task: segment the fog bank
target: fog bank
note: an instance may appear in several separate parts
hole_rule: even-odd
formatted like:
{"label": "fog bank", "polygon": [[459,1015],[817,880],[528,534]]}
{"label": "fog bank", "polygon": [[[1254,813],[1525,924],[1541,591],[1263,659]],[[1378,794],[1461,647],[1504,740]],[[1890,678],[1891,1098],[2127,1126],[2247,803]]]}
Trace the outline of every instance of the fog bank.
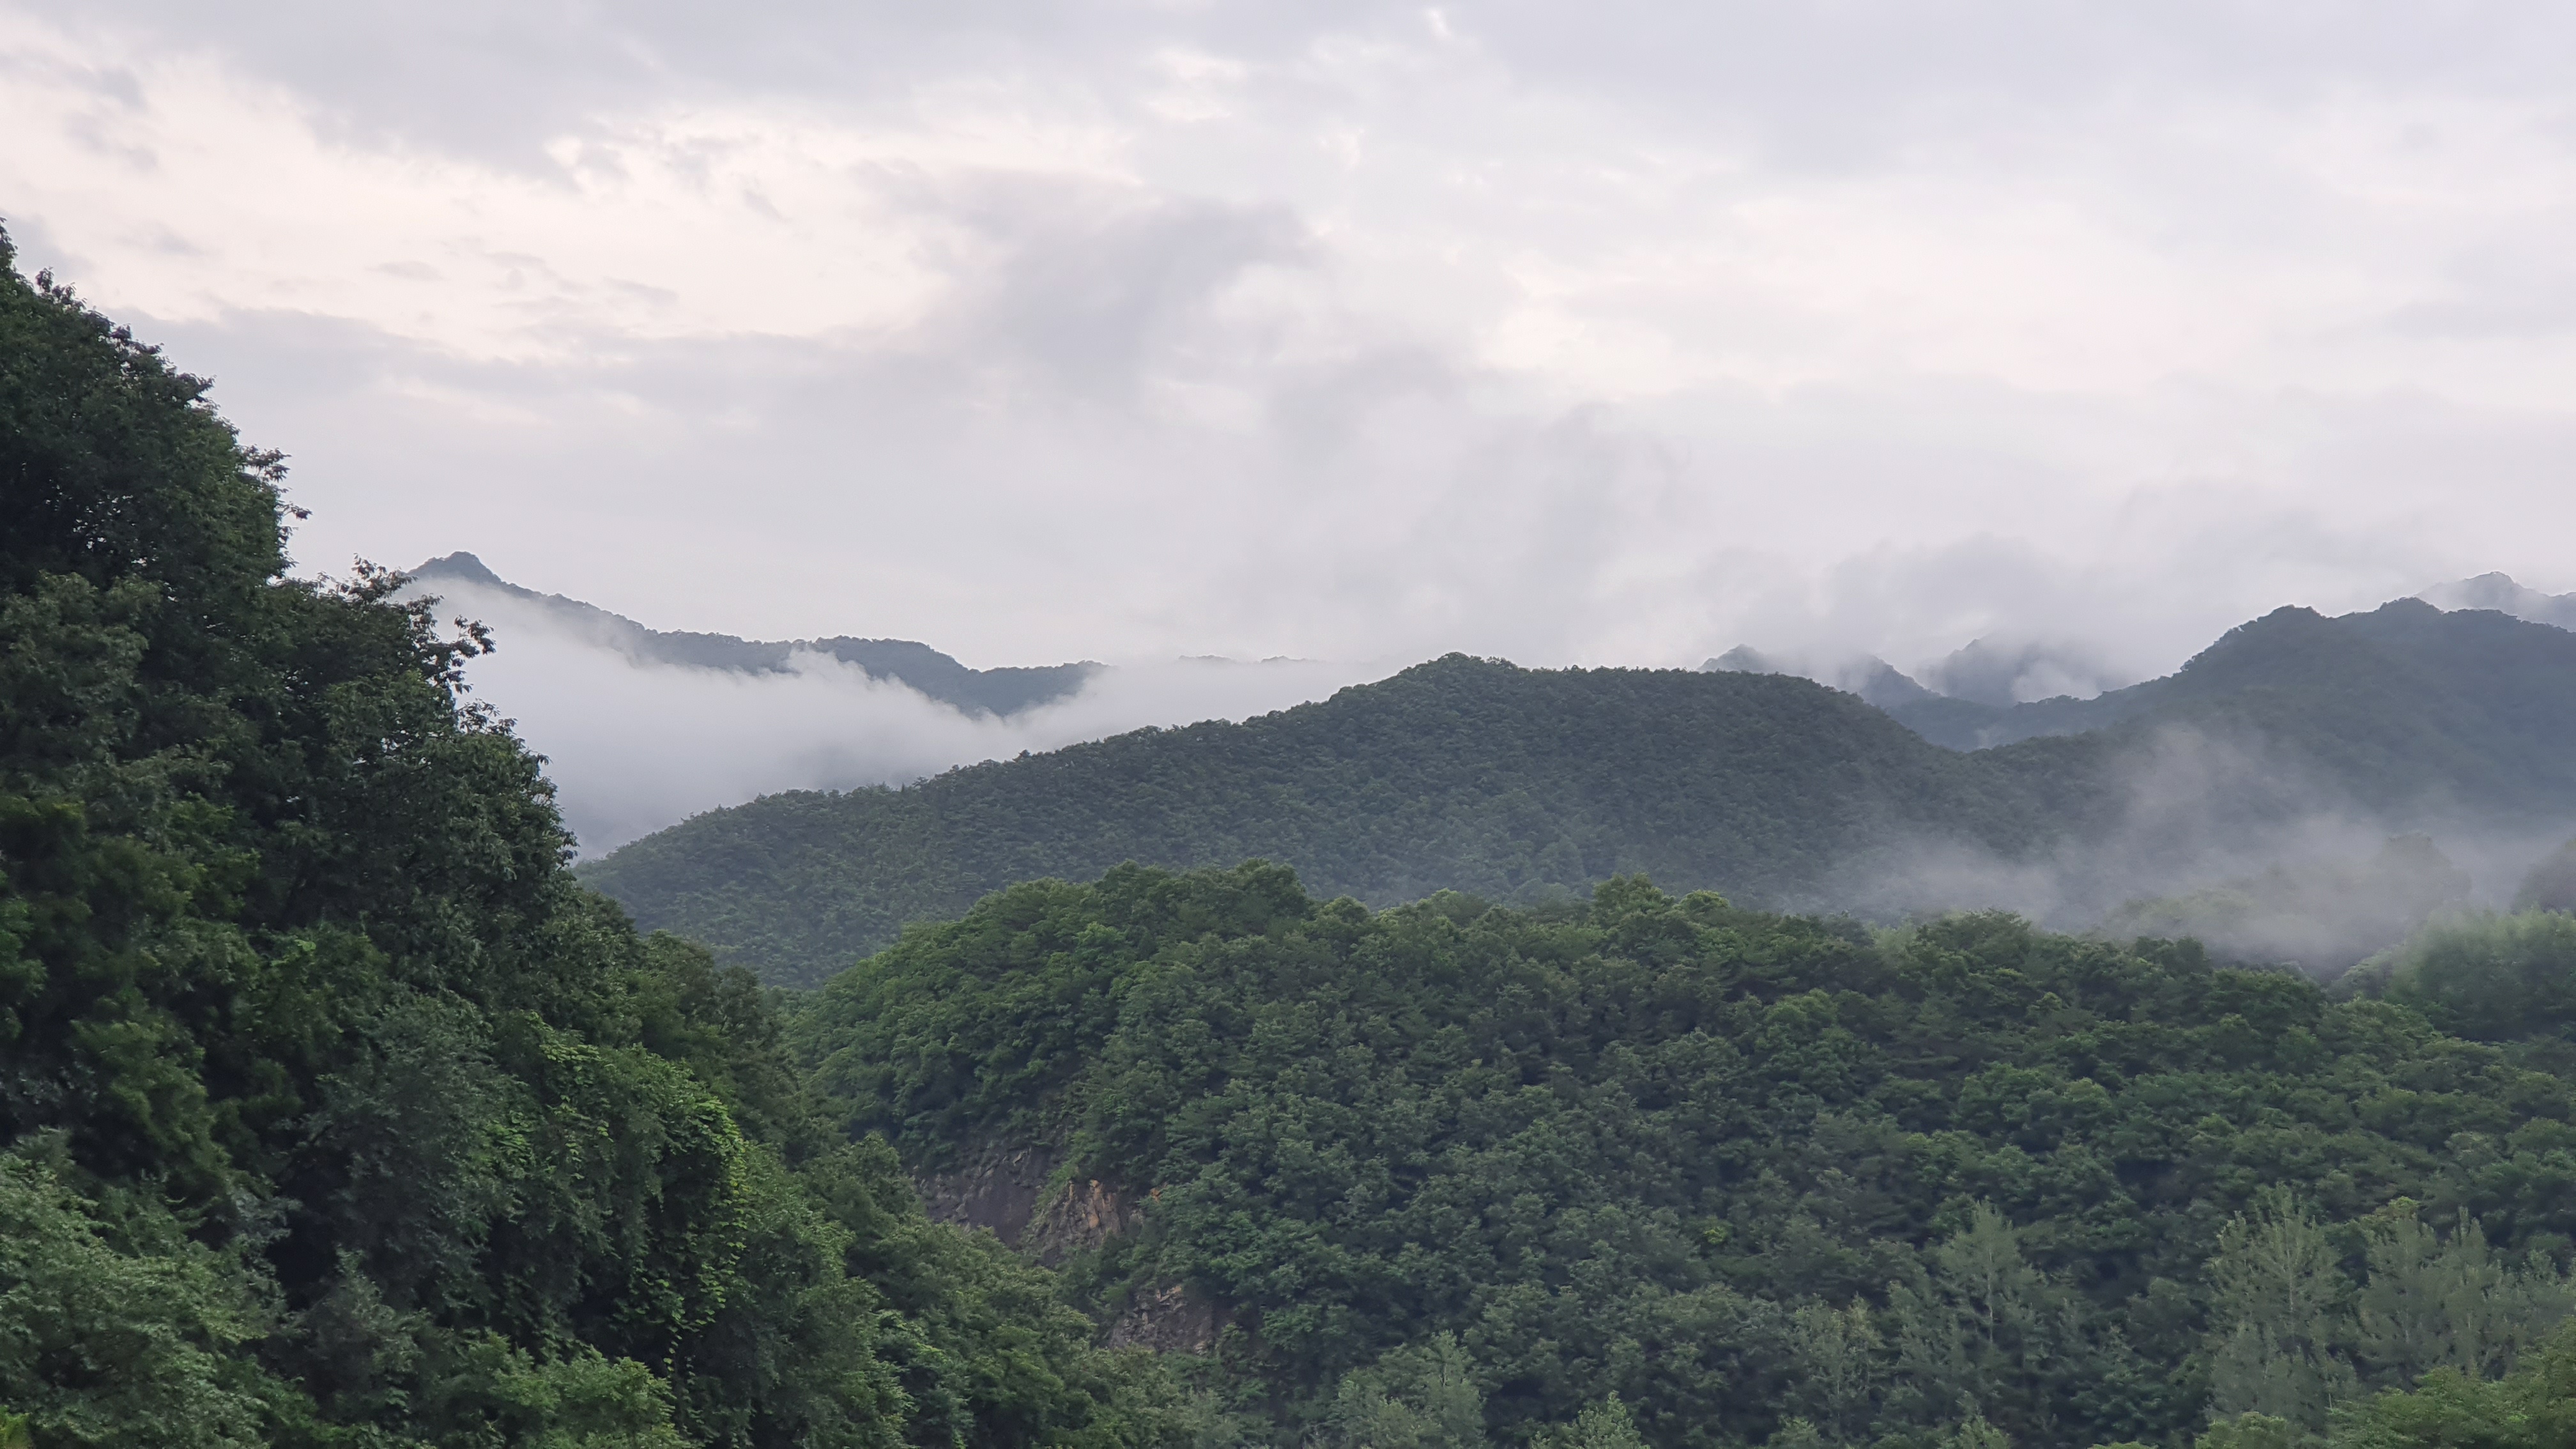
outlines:
{"label": "fog bank", "polygon": [[2076,809],[2066,835],[2042,849],[2014,857],[1954,838],[1905,837],[1848,861],[1811,908],[1852,911],[1882,921],[1982,909],[2008,910],[2048,927],[2124,940],[2142,936],[2200,939],[2219,959],[2291,965],[2325,978],[2398,941],[2445,908],[2508,905],[2533,866],[2576,833],[2576,818],[2504,818],[2437,794],[2375,807],[2357,800],[2294,755],[2251,736],[2169,724],[2153,731],[2117,759],[2107,795]]}
{"label": "fog bank", "polygon": [[518,596],[451,582],[439,586],[440,618],[474,618],[491,626],[498,648],[468,665],[468,683],[541,755],[584,857],[592,857],[703,811],[779,791],[905,784],[959,765],[1014,756],[1144,727],[1246,718],[1316,699],[1392,672],[1395,666],[1284,660],[1253,663],[1208,658],[1117,664],[1100,670],[1070,697],[1009,716],[972,715],[824,654],[798,650],[785,672],[759,674],[639,661]]}

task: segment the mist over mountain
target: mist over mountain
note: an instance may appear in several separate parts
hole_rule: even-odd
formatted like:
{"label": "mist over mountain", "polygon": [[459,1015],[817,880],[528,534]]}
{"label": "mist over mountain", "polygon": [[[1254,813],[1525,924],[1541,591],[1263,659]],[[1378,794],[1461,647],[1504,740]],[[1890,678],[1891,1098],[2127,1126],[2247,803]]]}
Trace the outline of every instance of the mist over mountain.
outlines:
{"label": "mist over mountain", "polygon": [[963,764],[1006,758],[1137,728],[1246,717],[1312,699],[1387,671],[1365,663],[1207,658],[978,669],[920,642],[842,636],[779,642],[655,629],[593,605],[509,583],[466,553],[433,560],[412,574],[411,592],[438,597],[440,617],[482,621],[498,647],[464,667],[470,685],[544,755],[567,821],[586,855],[601,852],[706,811],[774,792],[908,783]]}
{"label": "mist over mountain", "polygon": [[[2452,701],[2471,697],[2485,671],[2518,667],[2505,640],[2532,637],[2467,628],[2459,632],[2425,628],[2422,615],[2392,605],[2366,617],[2374,622],[2312,635],[2300,633],[2315,611],[2290,607],[2233,631],[2169,676],[2122,687],[2104,687],[2109,677],[2080,645],[2007,644],[1983,637],[1911,676],[1872,656],[1823,666],[1742,646],[1706,662],[1703,669],[1796,674],[1857,695],[1939,744],[1971,751],[2042,736],[2079,733],[2135,719],[2181,712],[2258,687],[2275,670],[2298,675],[2312,686],[2384,696],[2418,686]],[[2576,595],[2549,596],[2494,573],[2425,590],[2412,598],[2445,612],[2491,612],[2560,629],[2576,628]],[[2391,701],[2342,699],[2343,707],[2385,708]],[[2453,649],[2462,639],[2473,640],[2465,655]]]}
{"label": "mist over mountain", "polygon": [[1909,675],[1874,654],[1818,663],[1799,655],[1772,655],[1744,645],[1704,662],[1702,670],[1794,674],[1853,693],[1883,708],[1941,698],[2001,710],[2019,703],[2060,696],[2090,697],[2127,681],[2085,645],[1984,635]]}
{"label": "mist over mountain", "polygon": [[1881,709],[1938,698],[1936,692],[1876,656],[1866,656],[1821,668],[1795,660],[1766,654],[1749,646],[1739,646],[1702,664],[1702,672],[1733,672],[1774,675],[1791,675],[1807,678],[1854,695]]}
{"label": "mist over mountain", "polygon": [[780,980],[812,980],[889,941],[905,923],[952,914],[1013,880],[1094,877],[1124,861],[1182,867],[1263,857],[1293,866],[1311,889],[1386,905],[1454,888],[1500,899],[1551,899],[1623,870],[1770,900],[1812,899],[1830,873],[1897,831],[2007,858],[2029,850],[2038,823],[2091,805],[2047,792],[2081,773],[2044,771],[2026,781],[1992,756],[1963,756],[1931,746],[1859,700],[1798,678],[1640,670],[1535,670],[1453,655],[1312,704],[1242,722],[1127,734],[1042,755],[961,769],[904,789],[780,794],[705,815],[617,850],[584,874],[648,926],[680,930]]}
{"label": "mist over mountain", "polygon": [[[2236,629],[2170,678],[2097,697],[2011,707],[1923,697],[1887,710],[1800,678],[1735,671],[1532,670],[1454,655],[1317,703],[1236,724],[1147,732],[951,773],[905,789],[783,794],[699,817],[597,861],[584,875],[650,925],[682,930],[781,979],[809,979],[1015,879],[1088,879],[1123,861],[1185,868],[1263,857],[1294,866],[1311,889],[1386,905],[1446,889],[1523,902],[1576,894],[1613,875],[1641,871],[1676,889],[1711,888],[1764,905],[1873,914],[2002,905],[2063,926],[2093,923],[2125,902],[2213,885],[2285,864],[2368,860],[2395,831],[2429,830],[2490,895],[2508,891],[2533,859],[2576,827],[2576,759],[2563,722],[2576,716],[2576,634],[2485,612],[2449,613],[2404,600],[2340,619],[2287,608]],[[1963,753],[1902,722],[1909,709],[1983,710],[2019,740]],[[2350,964],[2340,936],[2307,965]]]}
{"label": "mist over mountain", "polygon": [[[1972,700],[1915,701],[1890,712],[1937,743],[1975,750],[2043,736],[2074,734],[2140,719],[2237,719],[2271,731],[2313,736],[2322,731],[2357,731],[2371,738],[2353,747],[2390,758],[2445,759],[2470,772],[2536,769],[2556,776],[2576,767],[2555,722],[2525,712],[2506,680],[2544,677],[2571,638],[2566,631],[2481,609],[2445,614],[2422,600],[2409,599],[2332,621],[2308,609],[2286,608],[2233,630],[2172,675],[2085,698],[2068,695],[1971,711]],[[2498,800],[2511,789],[2492,773],[2476,793]],[[2381,726],[2405,731],[2405,738],[2377,736]]]}
{"label": "mist over mountain", "polygon": [[[653,627],[595,605],[503,580],[470,552],[430,559],[412,572],[413,591],[441,596],[443,612],[494,625],[502,649],[468,667],[472,683],[548,758],[569,821],[590,858],[696,814],[782,791],[906,784],[960,765],[1004,759],[1138,728],[1237,719],[1324,698],[1343,685],[1384,676],[1386,664],[1212,658],[976,668],[924,642],[843,635],[776,641]],[[1740,647],[1701,666],[1706,670],[1799,675],[1858,696],[1936,744],[1965,750],[2096,729],[2235,690],[2271,664],[2256,653],[2224,667],[2204,656],[2169,678],[2105,691],[2117,678],[2088,644],[2038,642],[2026,633],[1984,635],[1911,675],[1872,655],[1831,662]],[[2576,616],[2576,595],[2551,598],[2493,574],[2426,591],[2424,597],[2543,621]],[[2415,648],[2392,634],[2373,647]]]}
{"label": "mist over mountain", "polygon": [[451,593],[461,589],[497,593],[525,603],[563,633],[624,654],[637,663],[718,670],[754,675],[781,675],[795,672],[799,655],[817,655],[857,667],[873,680],[898,682],[964,713],[1005,717],[1071,696],[1103,666],[1087,661],[1050,666],[974,669],[927,645],[907,640],[839,637],[779,642],[747,640],[723,634],[655,630],[592,604],[508,583],[469,552],[458,552],[423,563],[409,575],[421,593]]}
{"label": "mist over mountain", "polygon": [[2576,631],[2576,593],[2550,595],[2528,587],[2501,572],[2493,572],[2427,589],[2417,596],[2445,610],[2492,610],[2526,620]]}

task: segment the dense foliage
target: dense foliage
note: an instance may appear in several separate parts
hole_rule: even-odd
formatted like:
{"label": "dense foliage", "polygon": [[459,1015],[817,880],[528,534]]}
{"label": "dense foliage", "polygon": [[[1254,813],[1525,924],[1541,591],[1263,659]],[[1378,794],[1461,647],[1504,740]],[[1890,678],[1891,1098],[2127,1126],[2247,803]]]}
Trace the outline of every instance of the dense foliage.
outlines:
{"label": "dense foliage", "polygon": [[[2564,749],[2564,721],[2576,715],[2576,634],[2489,613],[2444,614],[2412,601],[2334,620],[2288,609],[2234,631],[2175,676],[2094,702],[2052,702],[2090,734],[2029,740],[1964,756],[1925,742],[1856,698],[1786,675],[1625,670],[1531,670],[1454,656],[1266,718],[1136,734],[952,772],[906,789],[787,793],[704,815],[619,850],[582,873],[650,926],[683,932],[777,981],[809,984],[891,941],[905,923],[952,918],[984,893],[1033,877],[1089,879],[1124,861],[1180,868],[1277,859],[1318,890],[1386,906],[1448,888],[1521,904],[1578,893],[1619,872],[1787,909],[1859,909],[1888,919],[2042,875],[2073,926],[2138,895],[2210,885],[2209,858],[2237,858],[2268,830],[2314,816],[2368,818],[2427,829],[2562,828],[2576,816],[2576,758]],[[2287,950],[2338,967],[2401,937],[2419,902],[2354,904],[2329,881],[2255,883],[2242,907],[2218,897],[2187,903],[2183,914],[2247,951]]]}
{"label": "dense foliage", "polygon": [[373,570],[329,588],[285,579],[278,458],[241,447],[193,379],[44,279],[21,280],[0,243],[0,1438],[68,1445],[604,1446],[1136,1443],[1177,1431],[1172,1394],[1150,1363],[1101,1355],[1044,1274],[996,1246],[928,1222],[883,1145],[850,1146],[815,1115],[753,982],[673,938],[639,936],[615,906],[577,886],[539,762],[458,691],[458,664],[485,644],[388,601],[399,580]]}
{"label": "dense foliage", "polygon": [[1335,1443],[1515,1443],[1615,1392],[1644,1441],[1661,1446],[1781,1442],[2176,1442],[2217,1412],[2259,1412],[2322,1431],[2329,1406],[2455,1360],[2492,1375],[2567,1309],[2566,1255],[2576,1234],[2576,1099],[2563,1042],[2467,1042],[2393,1001],[2334,997],[2297,975],[2213,968],[2193,947],[2051,937],[2007,916],[1969,916],[1884,935],[1614,880],[1585,903],[1511,911],[1450,894],[1386,912],[1311,898],[1285,869],[1183,874],[1122,867],[1095,885],[1025,884],[903,940],[820,991],[791,1030],[853,1132],[878,1132],[934,1172],[993,1144],[1054,1144],[1064,1180],[1102,1180],[1143,1205],[1139,1225],[1066,1262],[1070,1282],[1104,1316],[1178,1283],[1230,1316],[1217,1351],[1244,1408]]}

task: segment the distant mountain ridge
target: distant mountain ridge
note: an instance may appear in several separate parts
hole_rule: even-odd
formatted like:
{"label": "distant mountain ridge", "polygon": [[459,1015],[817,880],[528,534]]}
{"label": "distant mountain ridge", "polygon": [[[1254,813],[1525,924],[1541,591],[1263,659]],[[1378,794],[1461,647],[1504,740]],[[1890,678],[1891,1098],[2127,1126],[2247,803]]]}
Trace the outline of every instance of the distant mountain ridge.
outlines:
{"label": "distant mountain ridge", "polygon": [[[2264,670],[2291,663],[2275,650],[2297,619],[2324,617],[2296,607],[2275,611],[2273,629],[2241,626],[2170,676],[2084,696],[2065,694],[2025,702],[2011,699],[2010,685],[2050,666],[2047,652],[2032,645],[2010,650],[1977,639],[1927,672],[1931,686],[1872,656],[1831,669],[1812,669],[1743,646],[1705,662],[1703,670],[1796,674],[1857,695],[1936,743],[1958,750],[1980,750],[2040,737],[2077,734],[2164,712],[2255,686]],[[2422,602],[2444,613],[2488,612],[2561,630],[2576,630],[2576,593],[2548,596],[2497,572],[2428,589],[2398,604]],[[2427,654],[2419,617],[2394,607],[2343,617],[2379,621],[2359,629],[2368,639],[2337,642],[2393,651],[2391,665],[2429,677],[2451,673],[2438,648]],[[2455,691],[2463,681],[2447,677],[2441,687]]]}
{"label": "distant mountain ridge", "polygon": [[1702,671],[1792,674],[1844,690],[1883,708],[1940,699],[1993,708],[2007,708],[2027,698],[2072,694],[2089,696],[2124,680],[2101,662],[2090,647],[2070,642],[1983,636],[1910,675],[1875,655],[1849,656],[1824,666],[1807,659],[1771,655],[1746,645],[1704,661]]}
{"label": "distant mountain ridge", "polygon": [[885,943],[907,922],[952,916],[982,894],[1022,879],[1088,879],[1123,861],[1172,866],[1229,865],[1256,855],[1294,866],[1310,888],[1382,905],[1450,889],[1513,900],[1581,890],[1611,875],[1644,870],[1670,889],[1712,888],[1758,903],[1898,909],[1959,904],[1971,880],[2054,874],[2098,908],[2261,867],[2259,860],[2211,866],[2206,851],[2320,811],[2395,828],[2504,822],[2537,835],[2576,821],[2576,635],[2491,612],[2445,613],[2411,598],[2339,619],[2289,607],[2235,629],[2171,677],[2087,701],[2057,700],[1990,712],[2031,737],[1967,754],[1941,747],[1898,721],[1921,704],[1991,709],[1956,700],[1920,700],[1886,711],[1802,679],[1742,672],[1529,669],[1453,656],[1300,708],[1246,721],[1136,734],[952,772],[904,789],[776,795],[699,817],[616,851],[582,873],[648,925],[680,930],[781,980],[808,980]]}
{"label": "distant mountain ridge", "polygon": [[559,626],[640,662],[756,674],[782,673],[792,668],[792,656],[801,651],[824,655],[860,668],[873,678],[896,681],[966,713],[1006,717],[1072,696],[1103,666],[1088,661],[1049,666],[975,669],[942,652],[915,641],[842,636],[792,641],[755,641],[722,634],[655,630],[596,605],[515,585],[497,575],[474,554],[462,551],[428,561],[408,573],[416,586],[433,593],[440,585],[461,585],[498,592],[540,608]]}
{"label": "distant mountain ridge", "polygon": [[2492,610],[2528,621],[2576,631],[2576,593],[2549,595],[2528,587],[2499,571],[2427,589],[2417,596],[2447,611]]}
{"label": "distant mountain ridge", "polygon": [[2490,611],[2446,612],[2412,597],[2371,612],[2330,620],[2306,608],[2286,608],[2233,630],[2172,675],[2085,699],[2059,697],[1971,715],[1956,700],[1899,706],[1890,712],[1938,743],[1972,749],[2100,729],[2141,718],[2187,718],[2222,709],[2279,725],[2285,713],[2334,708],[2362,721],[2398,718],[2397,694],[2415,694],[2443,724],[2383,747],[2443,753],[2446,739],[2486,739],[2503,729],[2517,736],[2518,758],[2546,766],[2553,741],[2575,741],[2564,715],[2553,721],[2508,709],[2493,713],[2482,685],[2501,671],[2545,669],[2576,640],[2575,634]]}

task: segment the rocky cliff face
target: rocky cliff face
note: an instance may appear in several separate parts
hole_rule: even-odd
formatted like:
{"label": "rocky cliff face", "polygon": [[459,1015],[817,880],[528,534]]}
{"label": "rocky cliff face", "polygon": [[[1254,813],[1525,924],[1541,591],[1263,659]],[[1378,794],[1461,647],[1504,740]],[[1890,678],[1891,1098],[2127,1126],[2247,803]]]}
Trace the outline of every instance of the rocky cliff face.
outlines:
{"label": "rocky cliff face", "polygon": [[[1139,1195],[1116,1184],[1078,1176],[1056,1183],[1064,1161],[1060,1147],[983,1145],[968,1153],[954,1171],[916,1176],[915,1185],[932,1219],[990,1232],[1049,1267],[1075,1253],[1097,1249],[1114,1236],[1141,1230],[1149,1194]],[[1141,1347],[1160,1352],[1207,1353],[1229,1320],[1226,1310],[1178,1282],[1140,1289],[1106,1329],[1106,1342],[1112,1348]]]}
{"label": "rocky cliff face", "polygon": [[1125,1194],[1097,1179],[1077,1179],[1066,1182],[1032,1217],[1017,1239],[1020,1247],[1051,1267],[1070,1254],[1100,1247],[1109,1237],[1142,1228],[1142,1206],[1130,1202]]}
{"label": "rocky cliff face", "polygon": [[971,1152],[955,1171],[917,1177],[914,1183],[930,1216],[936,1220],[992,1231],[1005,1242],[1052,1267],[1073,1253],[1098,1248],[1112,1236],[1141,1227],[1143,1212],[1130,1193],[1099,1179],[1076,1177],[1050,1188],[1063,1166],[1060,1148],[985,1146]]}
{"label": "rocky cliff face", "polygon": [[986,1145],[968,1153],[956,1171],[917,1176],[914,1183],[928,1213],[935,1220],[993,1232],[1004,1241],[1018,1247],[1050,1179],[1062,1163],[1059,1149]]}

